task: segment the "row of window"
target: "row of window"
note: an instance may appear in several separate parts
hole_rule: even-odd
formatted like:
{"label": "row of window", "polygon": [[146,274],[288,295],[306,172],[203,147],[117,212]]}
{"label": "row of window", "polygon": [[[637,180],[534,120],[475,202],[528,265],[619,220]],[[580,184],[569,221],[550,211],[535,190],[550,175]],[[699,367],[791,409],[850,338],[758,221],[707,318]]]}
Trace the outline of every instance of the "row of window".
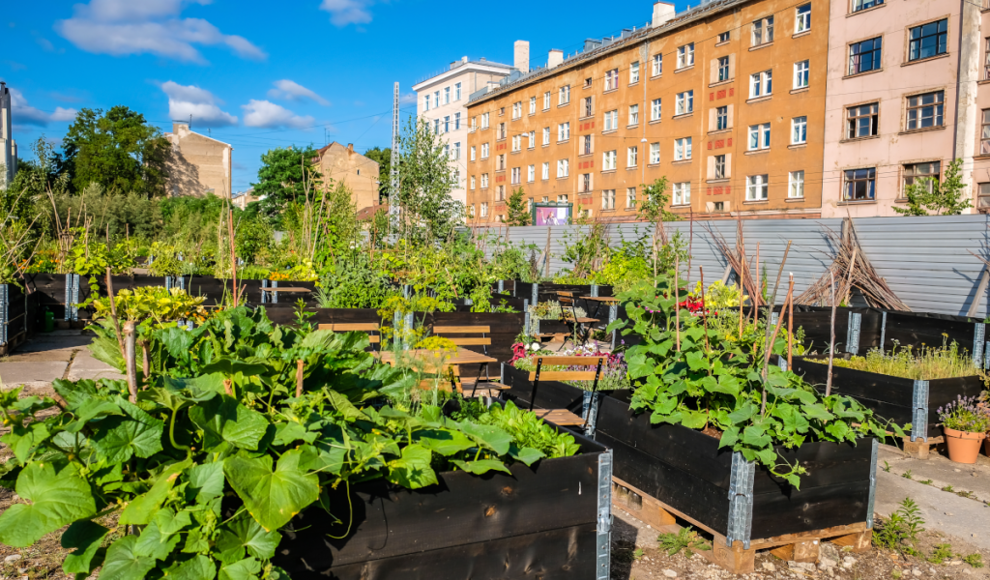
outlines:
{"label": "row of window", "polygon": [[[909,39],[907,57],[907,62],[922,60],[947,53],[948,19],[943,19],[910,28],[908,34]],[[854,75],[882,69],[883,36],[872,38],[850,44],[848,50],[848,60],[847,75]],[[990,54],[990,44],[988,44],[988,54]]]}
{"label": "row of window", "polygon": [[452,116],[444,116],[443,119],[438,118],[434,120],[434,132],[437,134],[448,133],[452,130],[459,130],[461,121],[461,113],[457,112]]}
{"label": "row of window", "polygon": [[428,94],[424,95],[424,110],[428,111],[432,108],[436,108],[442,105],[446,105],[460,100],[462,96],[462,83],[458,82],[453,85],[453,87],[448,86],[440,90],[435,91],[432,95]]}

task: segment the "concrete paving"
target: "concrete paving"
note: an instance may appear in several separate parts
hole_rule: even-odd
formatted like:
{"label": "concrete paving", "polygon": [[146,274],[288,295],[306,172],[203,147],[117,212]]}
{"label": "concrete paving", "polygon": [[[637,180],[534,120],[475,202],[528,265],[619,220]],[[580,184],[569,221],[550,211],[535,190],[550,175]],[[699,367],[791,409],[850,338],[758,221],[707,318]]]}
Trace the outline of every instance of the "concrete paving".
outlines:
{"label": "concrete paving", "polygon": [[50,333],[40,333],[31,338],[19,349],[9,356],[0,359],[0,380],[5,387],[10,388],[23,385],[33,389],[48,387],[55,380],[65,378],[74,380],[124,377],[114,368],[93,358],[86,347],[92,341],[92,335],[78,330],[61,330]]}

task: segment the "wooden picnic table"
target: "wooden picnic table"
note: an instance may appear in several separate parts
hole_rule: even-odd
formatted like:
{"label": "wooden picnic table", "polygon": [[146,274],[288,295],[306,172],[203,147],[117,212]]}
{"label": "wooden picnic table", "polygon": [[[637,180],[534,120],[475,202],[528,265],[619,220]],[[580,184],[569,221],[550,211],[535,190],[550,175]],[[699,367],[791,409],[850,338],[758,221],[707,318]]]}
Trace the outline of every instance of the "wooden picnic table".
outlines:
{"label": "wooden picnic table", "polygon": [[[427,363],[438,360],[442,360],[444,367],[463,365],[494,363],[498,362],[496,359],[481,353],[458,347],[455,351],[442,351],[426,349],[415,349],[404,351],[407,356]],[[387,364],[394,365],[395,361],[395,353],[391,351],[385,351],[381,353],[381,360]]]}
{"label": "wooden picnic table", "polygon": [[274,292],[299,293],[303,293],[312,292],[313,290],[307,288],[297,287],[262,287],[261,290],[263,292]]}

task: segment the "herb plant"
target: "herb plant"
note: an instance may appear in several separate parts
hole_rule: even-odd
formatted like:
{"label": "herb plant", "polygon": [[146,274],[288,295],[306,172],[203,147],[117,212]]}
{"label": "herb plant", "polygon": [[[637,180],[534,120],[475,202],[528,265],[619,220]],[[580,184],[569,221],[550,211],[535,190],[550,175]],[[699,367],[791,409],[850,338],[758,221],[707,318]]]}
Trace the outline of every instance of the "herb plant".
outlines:
{"label": "herb plant", "polygon": [[[832,363],[837,366],[903,378],[926,380],[932,380],[976,375],[980,371],[973,366],[972,357],[965,349],[960,349],[958,343],[944,344],[939,348],[922,346],[915,354],[910,347],[900,347],[895,343],[890,352],[886,353],[878,348],[871,349],[865,357],[854,356],[849,359],[835,358]],[[827,359],[812,361],[827,364]]]}
{"label": "herb plant", "polygon": [[990,430],[990,409],[979,403],[977,397],[960,397],[937,410],[940,421],[945,428],[972,433],[982,433]]}

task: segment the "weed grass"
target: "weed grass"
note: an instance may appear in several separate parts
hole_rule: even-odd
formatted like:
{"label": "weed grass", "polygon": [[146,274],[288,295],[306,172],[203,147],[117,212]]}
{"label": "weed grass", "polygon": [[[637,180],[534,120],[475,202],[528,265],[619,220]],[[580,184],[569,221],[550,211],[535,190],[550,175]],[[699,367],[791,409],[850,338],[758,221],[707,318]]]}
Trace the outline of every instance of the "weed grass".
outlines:
{"label": "weed grass", "polygon": [[[916,351],[910,347],[900,347],[895,343],[889,354],[877,349],[871,349],[865,357],[854,356],[848,359],[835,358],[833,362],[835,366],[891,376],[912,379],[930,380],[978,375],[978,370],[974,368],[971,356],[955,342],[937,347],[922,347]],[[813,361],[827,365],[827,359]]]}

